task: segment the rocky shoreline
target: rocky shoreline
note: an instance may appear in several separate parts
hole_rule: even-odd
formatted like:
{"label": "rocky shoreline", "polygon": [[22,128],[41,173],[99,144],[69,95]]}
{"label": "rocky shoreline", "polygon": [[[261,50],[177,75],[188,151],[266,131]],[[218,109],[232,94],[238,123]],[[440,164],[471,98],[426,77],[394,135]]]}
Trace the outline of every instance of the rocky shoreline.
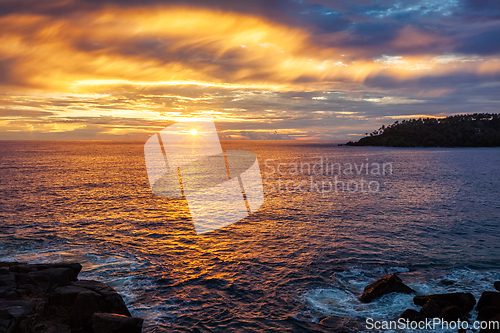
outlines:
{"label": "rocky shoreline", "polygon": [[[412,309],[404,310],[398,318],[384,318],[385,321],[396,321],[401,320],[407,323],[412,323],[416,324],[431,321],[437,318],[442,322],[468,322],[472,328],[472,322],[477,321],[492,323],[496,322],[500,324],[500,280],[492,285],[497,291],[484,291],[477,302],[474,296],[470,293],[461,292],[442,294],[415,295],[413,299],[414,304],[422,307],[419,311]],[[322,317],[313,321],[313,317],[304,316],[289,317],[289,320],[309,331],[318,332],[347,332],[370,331],[364,323],[353,318],[333,316]],[[382,277],[364,288],[363,294],[358,299],[363,303],[369,303],[387,294],[396,293],[416,294],[416,291],[405,285],[398,275],[394,273]],[[469,330],[466,332],[493,333],[500,333],[500,327],[496,329],[485,329]],[[474,308],[478,311],[477,317],[473,319],[470,313]],[[457,332],[465,332],[465,330],[456,329]],[[382,328],[376,332],[389,329]]]}
{"label": "rocky shoreline", "polygon": [[111,287],[101,282],[90,280],[77,280],[82,266],[78,263],[29,264],[14,262],[0,262],[0,333],[137,333],[141,333],[143,319],[132,317],[121,296]]}

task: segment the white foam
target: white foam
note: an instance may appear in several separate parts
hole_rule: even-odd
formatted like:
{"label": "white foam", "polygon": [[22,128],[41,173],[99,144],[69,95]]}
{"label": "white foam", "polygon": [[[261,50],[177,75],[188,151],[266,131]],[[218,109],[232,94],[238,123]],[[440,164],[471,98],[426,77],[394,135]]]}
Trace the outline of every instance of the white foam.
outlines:
{"label": "white foam", "polygon": [[[426,294],[460,292],[471,292],[478,299],[483,291],[494,290],[492,282],[500,280],[500,270],[484,272],[465,268],[455,269],[448,271],[432,271],[421,273],[413,273],[404,268],[396,267],[384,269],[365,270],[357,266],[336,275],[337,279],[335,284],[328,288],[317,288],[303,295],[302,299],[309,311],[326,316],[331,315],[356,319],[364,323],[367,317],[376,320],[397,320],[400,314],[407,309],[421,310],[420,307],[413,304],[413,295],[394,293],[386,295],[370,303],[361,303],[358,298],[362,293],[365,286],[376,280],[376,276],[380,277],[395,272],[401,272],[400,276],[407,285],[416,291],[420,295]],[[474,309],[471,313],[471,322],[476,318],[477,313]],[[425,332],[421,330],[408,330],[404,332]],[[449,332],[445,330],[436,330],[436,332]],[[383,332],[395,332],[389,330]]]}

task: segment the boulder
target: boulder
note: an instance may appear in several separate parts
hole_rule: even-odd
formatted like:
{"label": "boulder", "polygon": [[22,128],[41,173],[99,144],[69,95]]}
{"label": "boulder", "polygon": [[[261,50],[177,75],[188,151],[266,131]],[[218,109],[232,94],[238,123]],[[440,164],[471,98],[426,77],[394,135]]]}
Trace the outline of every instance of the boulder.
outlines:
{"label": "boulder", "polygon": [[[77,277],[82,267],[79,263],[37,264],[13,263],[0,262],[0,333],[30,333],[34,332],[55,333],[93,333],[93,326],[101,332],[141,332],[142,319],[132,317],[120,295],[111,287],[101,282],[84,280],[78,281]],[[99,316],[95,317],[98,312]]]}
{"label": "boulder", "polygon": [[483,292],[477,304],[477,308],[479,312],[484,306],[491,306],[500,308],[500,292],[496,292],[486,291],[484,292]]}
{"label": "boulder", "polygon": [[463,313],[469,313],[473,309],[476,302],[474,296],[470,293],[450,293],[448,294],[437,294],[427,295],[415,296],[413,300],[416,305],[424,306],[429,300],[433,300],[443,309],[448,306],[456,305],[461,309]]}
{"label": "boulder", "polygon": [[445,307],[440,313],[439,316],[444,321],[450,322],[451,321],[456,321],[465,317],[466,314],[464,314],[462,309],[459,307],[455,305]]}
{"label": "boulder", "polygon": [[414,290],[404,284],[395,272],[394,274],[390,274],[383,277],[369,285],[365,288],[363,293],[360,299],[361,302],[368,303],[375,299],[387,294],[395,292],[410,294],[415,292]]}
{"label": "boulder", "polygon": [[59,309],[64,312],[67,312],[71,310],[79,294],[83,292],[87,291],[87,289],[76,286],[66,286],[62,287],[57,287],[49,296],[49,301],[50,307],[56,311]]}
{"label": "boulder", "polygon": [[424,318],[434,318],[439,316],[442,310],[442,308],[437,302],[432,299],[429,299],[423,306],[420,312]]}
{"label": "boulder", "polygon": [[494,317],[499,314],[500,314],[500,308],[493,306],[485,305],[487,306],[482,306],[480,310],[478,310],[477,320],[480,321],[486,321]]}
{"label": "boulder", "polygon": [[500,291],[500,281],[496,281],[495,283],[494,281],[494,288],[499,291]]}
{"label": "boulder", "polygon": [[95,292],[101,295],[106,305],[105,312],[114,313],[127,316],[131,317],[131,315],[125,303],[120,295],[111,287],[101,282],[96,281],[84,280],[73,282],[72,285],[90,290]]}
{"label": "boulder", "polygon": [[94,333],[140,333],[142,327],[143,319],[134,317],[129,317],[121,315],[116,314],[102,313],[95,313],[92,318],[92,328]]}
{"label": "boulder", "polygon": [[425,317],[419,312],[413,309],[406,309],[400,316],[400,318],[407,319],[411,321],[415,321],[417,322],[424,321],[425,319]]}
{"label": "boulder", "polygon": [[70,325],[73,327],[84,327],[90,325],[92,321],[92,317],[94,313],[99,312],[104,312],[105,307],[104,302],[101,295],[89,290],[79,293],[74,303],[69,317]]}

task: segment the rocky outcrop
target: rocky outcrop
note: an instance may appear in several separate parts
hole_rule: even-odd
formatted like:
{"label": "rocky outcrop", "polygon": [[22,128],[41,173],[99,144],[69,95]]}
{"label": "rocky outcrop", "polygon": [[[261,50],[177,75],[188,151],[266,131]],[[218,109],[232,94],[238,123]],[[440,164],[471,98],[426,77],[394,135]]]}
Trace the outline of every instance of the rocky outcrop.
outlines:
{"label": "rocky outcrop", "polygon": [[427,295],[415,296],[413,300],[415,305],[420,305],[424,307],[428,302],[432,302],[440,308],[443,309],[449,306],[457,306],[465,313],[470,312],[474,307],[476,303],[474,296],[470,293],[464,293],[458,292],[460,293],[437,294]]}
{"label": "rocky outcrop", "polygon": [[415,296],[413,300],[414,304],[422,306],[419,313],[415,310],[411,309],[406,310],[400,317],[402,318],[406,318],[412,321],[421,321],[427,318],[440,318],[445,321],[456,321],[460,319],[464,319],[468,317],[470,312],[474,307],[476,301],[473,295],[469,293],[450,293],[448,294],[438,294]]}
{"label": "rocky outcrop", "polygon": [[[482,294],[478,302],[477,307],[478,312],[477,321],[485,321],[496,324],[500,322],[500,292],[485,291]],[[480,332],[484,333],[489,332],[500,332],[500,326],[495,329],[482,329]],[[495,282],[495,287],[497,290],[497,282]]]}
{"label": "rocky outcrop", "polygon": [[395,292],[402,293],[410,294],[415,292],[415,291],[403,283],[401,279],[400,279],[395,272],[394,274],[390,274],[383,277],[369,285],[365,288],[363,293],[360,299],[361,302],[368,303],[375,299],[387,294]]}
{"label": "rocky outcrop", "polygon": [[0,333],[26,333],[30,332],[65,333],[141,333],[142,319],[132,317],[120,295],[112,288],[102,282],[76,279],[83,266],[77,263],[31,264],[4,262],[0,262]]}
{"label": "rocky outcrop", "polygon": [[425,318],[420,312],[413,309],[406,309],[400,316],[400,318],[407,319],[410,321],[414,321],[419,322],[425,320]]}
{"label": "rocky outcrop", "polygon": [[[400,318],[408,319],[411,321],[422,321],[426,318],[440,318],[444,321],[450,322],[459,320],[467,320],[469,317],[469,313],[477,303],[474,297],[471,293],[449,293],[447,294],[439,294],[416,296],[413,298],[414,304],[423,306],[419,312],[412,309],[408,309],[401,314]],[[486,291],[482,293],[476,307],[478,314],[476,320],[488,322],[492,325],[499,325],[497,326],[491,326],[487,329],[481,329],[479,333],[500,333],[500,292]],[[495,290],[499,286],[495,281]]]}

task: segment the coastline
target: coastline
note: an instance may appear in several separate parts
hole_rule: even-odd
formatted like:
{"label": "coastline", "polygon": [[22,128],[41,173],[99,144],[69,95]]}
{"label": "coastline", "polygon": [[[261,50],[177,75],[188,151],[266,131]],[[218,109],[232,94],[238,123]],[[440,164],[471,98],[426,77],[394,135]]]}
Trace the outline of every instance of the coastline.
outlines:
{"label": "coastline", "polygon": [[46,332],[69,333],[98,333],[121,332],[140,333],[142,330],[143,318],[132,317],[122,297],[111,287],[101,282],[92,280],[79,280],[78,276],[83,266],[78,263],[58,263],[30,264],[19,262],[0,262],[0,332],[13,333]]}

